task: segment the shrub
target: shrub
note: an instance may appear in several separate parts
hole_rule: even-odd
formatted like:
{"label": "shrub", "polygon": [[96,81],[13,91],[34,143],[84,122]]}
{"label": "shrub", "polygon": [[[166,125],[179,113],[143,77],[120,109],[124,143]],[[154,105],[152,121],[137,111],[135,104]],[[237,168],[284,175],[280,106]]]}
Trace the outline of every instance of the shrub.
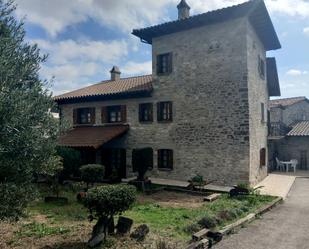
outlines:
{"label": "shrub", "polygon": [[193,224],[188,225],[185,227],[184,227],[183,231],[186,233],[191,234],[195,233],[201,230],[201,225],[200,225],[196,223],[191,223]]}
{"label": "shrub", "polygon": [[90,183],[94,184],[93,183],[102,181],[104,178],[105,169],[103,165],[95,164],[87,164],[89,165],[85,165],[80,168],[81,176],[82,180],[86,182],[87,184],[87,189]]}
{"label": "shrub", "polygon": [[16,220],[23,214],[23,210],[26,208],[27,204],[34,196],[34,190],[31,185],[18,185],[14,183],[0,183],[0,194],[1,198],[0,205],[0,220],[6,219],[11,220]]}
{"label": "shrub", "polygon": [[128,185],[110,185],[106,186],[100,186],[90,189],[87,193],[84,203],[85,207],[89,209],[90,215],[90,221],[94,218],[98,218],[97,226],[102,225],[104,233],[104,238],[106,238],[107,228],[113,221],[114,215],[120,214],[125,211],[129,209],[136,200],[136,190],[134,186]]}
{"label": "shrub", "polygon": [[198,174],[198,175],[195,176],[191,178],[189,182],[190,182],[194,185],[199,186],[205,185],[205,181],[203,177],[204,176],[202,176]]}
{"label": "shrub", "polygon": [[204,217],[198,221],[198,224],[203,227],[209,229],[215,228],[217,224],[216,219],[215,217],[211,216],[206,216]]}
{"label": "shrub", "polygon": [[171,244],[167,242],[164,240],[160,239],[160,240],[156,242],[156,249],[174,249],[178,248],[178,246],[173,244]]}

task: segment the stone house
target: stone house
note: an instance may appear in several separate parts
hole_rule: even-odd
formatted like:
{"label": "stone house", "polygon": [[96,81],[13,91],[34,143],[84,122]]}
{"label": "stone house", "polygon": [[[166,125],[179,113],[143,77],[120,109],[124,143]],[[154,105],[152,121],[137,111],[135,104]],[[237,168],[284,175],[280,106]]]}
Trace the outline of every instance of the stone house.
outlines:
{"label": "stone house", "polygon": [[292,98],[278,99],[270,101],[270,105],[269,142],[270,164],[275,169],[275,158],[277,157],[281,160],[288,161],[292,159],[297,159],[299,163],[298,165],[298,169],[305,170],[309,169],[308,159],[309,153],[309,100],[305,97],[294,97]]}
{"label": "stone house", "polygon": [[280,90],[275,59],[266,57],[266,51],[282,48],[280,44],[264,2],[260,0],[254,0],[238,5],[190,17],[190,6],[183,0],[178,5],[178,20],[142,29],[133,29],[133,34],[152,46],[152,75],[127,78],[121,78],[119,67],[113,67],[110,79],[94,85],[55,97],[61,112],[61,119],[66,119],[73,127],[59,141],[61,145],[78,148],[82,153],[88,162],[100,162],[106,166],[109,174],[116,168],[121,177],[128,177],[133,174],[132,161],[132,152],[139,148],[153,148],[153,166],[150,174],[155,177],[182,180],[186,181],[196,174],[204,175],[206,180],[228,185],[244,182],[255,184],[267,176],[267,137],[268,133],[267,118],[269,96],[280,96]]}

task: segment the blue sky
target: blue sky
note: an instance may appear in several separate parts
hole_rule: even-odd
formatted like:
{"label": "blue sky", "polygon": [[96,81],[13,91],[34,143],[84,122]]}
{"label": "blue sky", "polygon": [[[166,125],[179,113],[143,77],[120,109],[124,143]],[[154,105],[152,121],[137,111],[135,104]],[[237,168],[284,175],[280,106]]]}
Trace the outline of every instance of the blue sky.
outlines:
{"label": "blue sky", "polygon": [[[55,76],[52,89],[55,95],[85,86],[109,78],[109,71],[114,64],[119,66],[124,77],[151,73],[151,45],[144,44],[131,34],[133,28],[140,28],[176,19],[177,15],[176,6],[180,0],[46,0],[15,0],[18,5],[16,13],[18,17],[26,17],[27,41],[37,43],[43,52],[49,54],[48,62],[43,65],[41,71],[41,77],[49,79]],[[269,52],[268,56],[276,56],[281,86],[282,97],[303,96],[309,97],[309,0],[265,0],[282,46],[281,50]],[[186,0],[191,7],[191,14],[196,14],[244,2],[244,0]]]}

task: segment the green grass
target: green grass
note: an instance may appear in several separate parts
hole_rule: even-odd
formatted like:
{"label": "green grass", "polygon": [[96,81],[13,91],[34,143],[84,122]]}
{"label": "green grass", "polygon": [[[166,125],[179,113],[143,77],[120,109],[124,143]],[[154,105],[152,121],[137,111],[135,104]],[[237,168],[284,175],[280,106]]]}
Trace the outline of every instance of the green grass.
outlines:
{"label": "green grass", "polygon": [[159,205],[153,204],[135,205],[132,210],[126,212],[124,215],[133,219],[135,223],[147,223],[153,231],[167,237],[174,237],[180,239],[187,239],[192,235],[184,232],[185,227],[196,222],[200,219],[206,216],[217,216],[220,211],[239,208],[238,209],[244,208],[246,211],[236,218],[222,223],[221,227],[238,219],[245,216],[273,200],[273,197],[265,196],[248,196],[237,199],[228,198],[228,195],[224,195],[212,203],[206,203],[200,208],[195,209],[179,208],[172,208],[160,207]]}
{"label": "green grass", "polygon": [[[254,211],[268,203],[274,199],[273,197],[256,195],[252,196],[246,196],[239,198],[229,198],[228,194],[223,194],[219,199],[211,203],[205,203],[199,208],[190,209],[188,208],[180,208],[162,207],[155,203],[135,204],[132,209],[123,214],[121,214],[134,220],[135,225],[144,223],[149,225],[151,231],[164,237],[168,237],[181,240],[186,240],[190,238],[191,234],[184,231],[186,227],[195,223],[203,217],[218,217],[219,213],[225,210],[243,210],[232,219],[222,220],[218,228],[222,227],[239,219]],[[46,216],[50,225],[61,227],[65,229],[66,225],[73,221],[89,222],[87,219],[88,213],[86,208],[81,204],[76,201],[76,193],[67,190],[62,192],[61,196],[69,198],[69,204],[51,203],[46,203],[41,199],[34,202],[28,207],[28,212],[29,216],[42,215]],[[22,230],[21,234],[25,234],[26,229],[35,236],[39,234],[47,235],[54,232],[60,232],[62,231],[46,226],[40,227],[34,224],[32,227]],[[42,196],[47,196],[43,190]]]}
{"label": "green grass", "polygon": [[39,238],[50,235],[55,235],[64,234],[70,232],[70,229],[61,227],[57,227],[49,226],[43,223],[32,222],[32,223],[27,224],[23,224],[18,231],[15,232],[15,235],[20,238],[23,237],[32,237]]}
{"label": "green grass", "polygon": [[74,221],[78,221],[87,220],[88,213],[86,208],[81,204],[76,201],[76,194],[71,191],[62,191],[60,197],[68,197],[69,202],[68,204],[56,203],[58,202],[52,203],[45,203],[42,197],[47,195],[45,191],[41,191],[41,197],[30,205],[27,210],[29,216],[38,215],[44,215],[55,223],[60,223]]}

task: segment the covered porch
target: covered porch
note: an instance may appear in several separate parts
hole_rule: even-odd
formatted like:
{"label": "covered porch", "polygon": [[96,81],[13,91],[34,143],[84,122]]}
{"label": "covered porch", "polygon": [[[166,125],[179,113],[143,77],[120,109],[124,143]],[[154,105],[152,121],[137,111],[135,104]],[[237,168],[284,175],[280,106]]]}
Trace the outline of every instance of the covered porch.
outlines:
{"label": "covered porch", "polygon": [[129,129],[129,125],[110,125],[108,126],[86,126],[76,127],[68,131],[60,137],[58,144],[61,146],[72,148],[77,150],[80,152],[82,164],[100,164],[105,166],[105,179],[118,179],[125,178],[127,173],[126,166],[126,149],[120,145],[116,147],[108,147],[111,143],[125,135]]}

